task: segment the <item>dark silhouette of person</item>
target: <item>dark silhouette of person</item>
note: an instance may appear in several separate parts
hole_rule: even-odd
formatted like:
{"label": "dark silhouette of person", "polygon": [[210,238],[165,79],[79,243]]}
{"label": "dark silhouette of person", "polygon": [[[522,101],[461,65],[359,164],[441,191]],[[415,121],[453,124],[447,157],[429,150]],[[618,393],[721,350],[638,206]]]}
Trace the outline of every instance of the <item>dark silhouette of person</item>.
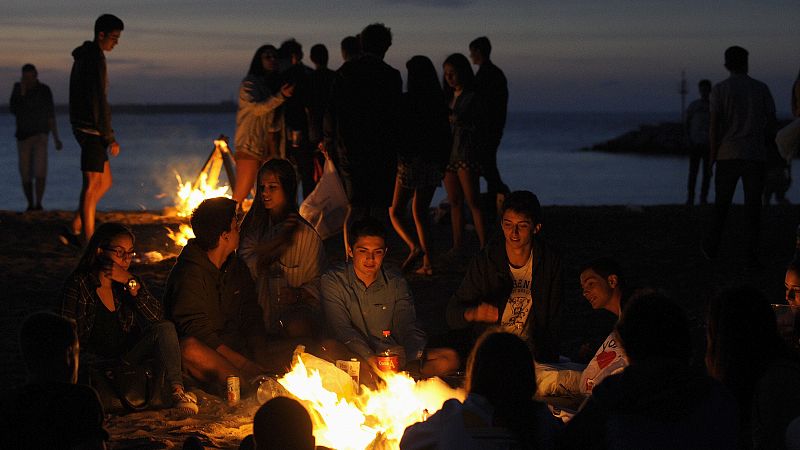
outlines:
{"label": "dark silhouette of person", "polygon": [[0,402],[0,447],[19,450],[62,449],[105,449],[109,435],[103,426],[104,420],[103,409],[97,394],[90,386],[77,384],[79,363],[79,344],[75,321],[47,312],[36,312],[27,317],[22,324],[19,337],[22,355],[28,374],[27,383],[10,391]]}
{"label": "dark silhouette of person", "polygon": [[108,82],[105,53],[113,50],[118,43],[124,27],[122,20],[112,14],[103,14],[95,20],[93,41],[86,41],[71,52],[74,60],[70,77],[70,120],[75,137],[81,148],[81,169],[83,179],[78,211],[72,221],[70,230],[62,236],[62,241],[79,246],[81,242],[77,236],[83,228],[83,238],[87,242],[94,233],[96,205],[112,185],[112,178],[108,155],[117,156],[121,148],[115,137],[111,122],[111,111],[108,101]]}
{"label": "dark silhouette of person", "polygon": [[[428,57],[417,54],[405,64],[408,71],[407,91],[403,96],[401,113],[402,141],[399,148],[397,177],[392,205],[389,210],[391,222],[395,230],[409,248],[409,254],[402,266],[403,270],[410,269],[421,260],[421,266],[414,271],[421,275],[432,275],[431,249],[428,232],[428,211],[434,192],[441,182],[450,151],[450,132],[444,96],[435,67]],[[409,232],[403,222],[408,201],[412,199],[412,211],[417,237]]]}
{"label": "dark silhouette of person", "polygon": [[301,62],[304,56],[301,44],[293,38],[283,42],[278,50],[279,58],[288,65],[283,74],[285,81],[295,87],[294,95],[284,103],[284,115],[286,147],[286,156],[297,168],[302,186],[303,198],[307,197],[313,190],[316,185],[313,176],[314,171],[313,156],[315,148],[309,141],[310,124],[309,109],[311,94],[310,77],[313,71]]}
{"label": "dark silhouette of person", "polygon": [[[392,33],[384,24],[376,23],[366,26],[360,35],[362,54],[356,59],[347,62],[339,70],[333,84],[329,112],[333,127],[340,174],[350,205],[345,230],[349,221],[370,215],[384,219],[391,202],[394,189],[399,138],[398,116],[402,93],[402,79],[399,71],[382,60],[392,43]],[[345,232],[344,241],[347,250],[347,237]]]}
{"label": "dark silhouette of person", "polygon": [[341,53],[342,59],[345,63],[349,61],[353,60],[359,57],[361,53],[361,45],[359,37],[355,36],[347,36],[341,41],[340,46]]}
{"label": "dark silhouette of person", "polygon": [[658,449],[690,448],[695,449],[736,449],[737,411],[735,400],[723,385],[689,364],[691,353],[691,342],[688,318],[682,308],[667,297],[653,291],[639,296],[634,295],[625,306],[615,329],[631,364],[621,373],[609,376],[593,389],[592,395],[567,425],[558,447],[565,449],[639,448]]}
{"label": "dark silhouette of person", "polygon": [[488,196],[495,202],[495,210],[499,210],[504,196],[510,192],[509,188],[502,180],[497,165],[497,152],[502,138],[507,116],[508,93],[507,80],[502,70],[493,63],[490,58],[492,49],[490,41],[487,37],[483,36],[472,41],[469,46],[471,62],[479,67],[475,77],[475,91],[484,110],[484,115],[479,133],[482,148],[480,152],[481,175],[486,179]]}
{"label": "dark silhouette of person", "polygon": [[723,228],[738,180],[742,179],[745,202],[747,233],[746,249],[748,267],[759,267],[758,256],[762,194],[764,186],[767,136],[773,134],[776,121],[774,100],[767,85],[748,76],[748,51],[741,47],[733,46],[725,50],[725,66],[730,72],[730,77],[714,86],[710,98],[710,145],[709,168],[716,164],[715,185],[715,204],[712,223],[702,246],[703,255],[710,259],[715,258],[718,253]]}
{"label": "dark silhouette of person", "polygon": [[711,90],[711,81],[704,79],[698,83],[698,90],[701,97],[690,103],[686,111],[685,126],[687,133],[690,157],[687,200],[686,205],[694,205],[696,184],[699,166],[702,161],[701,188],[699,200],[700,204],[706,204],[708,195],[711,175],[708,169],[708,160],[710,117],[710,111],[709,98]]}
{"label": "dark silhouette of person", "polygon": [[9,105],[10,112],[15,115],[16,123],[16,135],[19,158],[19,168],[23,189],[27,202],[27,211],[42,210],[42,200],[45,190],[47,170],[47,156],[48,134],[52,132],[56,150],[61,150],[63,145],[59,137],[56,121],[52,92],[46,84],[39,82],[37,68],[32,64],[25,64],[22,68],[21,81],[14,84]]}
{"label": "dark silhouette of person", "polygon": [[[308,110],[310,119],[309,124],[309,140],[312,150],[317,149],[324,137],[324,117],[330,101],[330,95],[332,86],[335,76],[335,72],[328,68],[329,54],[326,46],[322,44],[315,44],[310,51],[310,58],[315,67],[309,76],[309,95]],[[318,172],[323,161],[318,158],[319,153],[315,153],[315,172],[314,181],[318,181]]]}
{"label": "dark silhouette of person", "polygon": [[709,302],[707,317],[707,335],[706,366],[710,375],[724,384],[736,398],[739,408],[739,448],[774,449],[784,448],[784,438],[787,427],[794,418],[800,416],[800,362],[779,334],[777,322],[769,301],[757,288],[741,286],[725,290]]}
{"label": "dark silhouette of person", "polygon": [[315,450],[315,438],[313,434],[313,425],[309,413],[301,403],[291,398],[278,396],[263,404],[257,411],[253,420],[253,434],[245,438],[240,445],[239,450]]}

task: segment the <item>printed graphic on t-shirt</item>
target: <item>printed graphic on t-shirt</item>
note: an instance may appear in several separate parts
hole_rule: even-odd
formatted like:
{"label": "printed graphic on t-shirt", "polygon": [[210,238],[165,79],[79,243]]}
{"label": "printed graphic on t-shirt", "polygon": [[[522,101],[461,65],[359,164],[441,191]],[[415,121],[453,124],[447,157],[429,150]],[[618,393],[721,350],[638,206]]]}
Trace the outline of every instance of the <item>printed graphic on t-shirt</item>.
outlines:
{"label": "printed graphic on t-shirt", "polygon": [[590,394],[595,386],[599,384],[603,379],[611,375],[621,372],[628,364],[627,356],[624,350],[618,342],[616,332],[612,331],[597,351],[595,355],[583,372],[581,378],[581,392],[584,394]]}
{"label": "printed graphic on t-shirt", "polygon": [[532,295],[531,291],[532,275],[531,271],[532,265],[532,258],[530,258],[524,267],[518,268],[510,267],[513,280],[513,287],[502,316],[501,325],[504,330],[515,334],[519,336],[523,339],[527,337],[527,324],[532,306]]}

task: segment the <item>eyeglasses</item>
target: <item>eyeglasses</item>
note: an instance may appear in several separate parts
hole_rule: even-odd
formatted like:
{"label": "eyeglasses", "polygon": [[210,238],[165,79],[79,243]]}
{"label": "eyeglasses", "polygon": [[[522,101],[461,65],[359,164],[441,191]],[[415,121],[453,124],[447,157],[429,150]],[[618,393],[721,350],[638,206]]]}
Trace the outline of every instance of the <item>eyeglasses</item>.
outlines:
{"label": "eyeglasses", "polygon": [[121,247],[103,247],[104,250],[112,252],[116,256],[121,259],[130,259],[137,255],[134,250],[128,251]]}

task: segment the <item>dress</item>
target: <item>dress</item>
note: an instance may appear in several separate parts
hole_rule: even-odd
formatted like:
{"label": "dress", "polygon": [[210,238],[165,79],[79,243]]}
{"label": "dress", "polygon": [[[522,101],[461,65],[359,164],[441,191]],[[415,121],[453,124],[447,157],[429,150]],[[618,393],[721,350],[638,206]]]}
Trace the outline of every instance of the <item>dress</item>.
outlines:
{"label": "dress", "polygon": [[248,75],[241,83],[239,91],[239,101],[236,119],[235,148],[237,155],[242,154],[254,159],[265,160],[271,157],[285,157],[285,148],[280,138],[283,125],[283,117],[280,108],[286,99],[267,77]]}
{"label": "dress", "polygon": [[402,186],[409,189],[440,186],[443,175],[444,167],[448,161],[450,148],[450,131],[447,114],[447,110],[441,101],[441,92],[438,96],[407,92],[403,96],[401,114],[402,132],[402,142],[399,152],[397,176]]}
{"label": "dress", "polygon": [[[563,296],[561,257],[556,251],[540,239],[535,239],[533,247],[533,258],[531,295],[533,304],[527,320],[526,341],[537,362],[554,362],[558,361],[560,339],[558,334]],[[448,303],[446,314],[447,322],[451,329],[463,329],[472,327],[475,339],[486,329],[488,325],[468,322],[463,318],[466,309],[478,306],[482,301],[495,305],[501,314],[505,311],[513,285],[513,281],[505,248],[505,243],[502,241],[489,244],[486,249],[474,257],[459,287]]]}
{"label": "dress", "polygon": [[455,172],[461,169],[468,169],[474,172],[480,172],[479,156],[480,146],[477,126],[478,127],[480,112],[478,100],[474,91],[463,91],[454,101],[450,114],[452,137],[451,151],[448,163],[446,167],[447,171]]}

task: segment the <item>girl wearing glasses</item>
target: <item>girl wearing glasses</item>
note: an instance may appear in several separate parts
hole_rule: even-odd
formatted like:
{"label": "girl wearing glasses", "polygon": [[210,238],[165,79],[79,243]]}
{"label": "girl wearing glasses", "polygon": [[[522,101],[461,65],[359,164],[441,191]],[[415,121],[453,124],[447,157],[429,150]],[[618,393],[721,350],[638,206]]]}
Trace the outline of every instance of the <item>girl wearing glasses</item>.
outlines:
{"label": "girl wearing glasses", "polygon": [[245,261],[256,284],[258,293],[258,302],[262,309],[266,329],[269,334],[290,338],[311,337],[321,329],[320,286],[320,275],[325,263],[325,255],[321,239],[313,227],[298,214],[297,199],[297,182],[295,168],[288,160],[274,159],[265,163],[259,171],[257,178],[257,193],[252,207],[243,221],[238,255]]}
{"label": "girl wearing glasses", "polygon": [[61,294],[61,315],[76,320],[81,351],[79,368],[84,369],[101,368],[106,365],[116,365],[120,362],[135,364],[154,357],[164,370],[167,383],[172,389],[173,406],[188,414],[198,413],[197,399],[193,394],[184,392],[181,370],[180,350],[175,329],[172,323],[163,319],[163,304],[151,295],[140,279],[129,271],[134,252],[135,236],[126,226],[114,223],[106,223],[97,228],[75,270],[66,281]]}

